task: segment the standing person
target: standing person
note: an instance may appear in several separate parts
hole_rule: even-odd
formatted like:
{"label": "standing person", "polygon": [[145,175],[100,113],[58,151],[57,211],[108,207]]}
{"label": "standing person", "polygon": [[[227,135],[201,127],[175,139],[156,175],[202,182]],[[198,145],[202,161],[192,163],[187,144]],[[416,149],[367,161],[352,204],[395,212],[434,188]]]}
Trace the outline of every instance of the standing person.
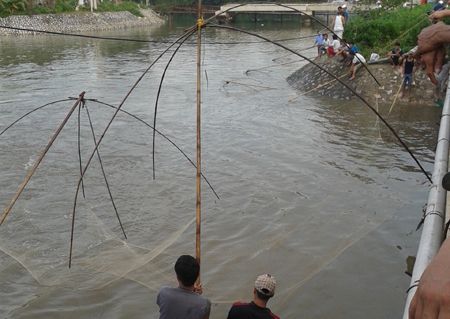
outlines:
{"label": "standing person", "polygon": [[342,7],[338,7],[338,12],[333,21],[333,23],[332,28],[334,33],[341,39],[342,39],[344,31],[345,21],[345,20],[342,14]]}
{"label": "standing person", "polygon": [[179,286],[175,288],[171,287],[163,287],[159,292],[157,298],[157,304],[160,309],[160,319],[208,319],[210,312],[211,302],[207,299],[201,296],[202,288],[200,285],[196,285],[200,270],[200,266],[196,259],[189,255],[182,255],[177,260],[174,267]]}
{"label": "standing person", "polygon": [[342,6],[342,16],[344,17],[344,21],[346,25],[348,23],[349,15],[348,11],[347,10],[347,5],[345,4],[343,5]]}
{"label": "standing person", "polygon": [[401,97],[403,97],[406,89],[408,90],[408,96],[413,80],[413,69],[414,71],[415,60],[412,54],[408,54],[404,60],[403,63],[403,81],[401,91]]}
{"label": "standing person", "polygon": [[253,291],[253,299],[250,303],[238,302],[234,303],[229,312],[227,319],[280,319],[279,317],[271,312],[269,308],[266,307],[269,299],[274,296],[276,284],[276,281],[274,277],[268,274],[264,274],[257,277],[255,283]]}
{"label": "standing person", "polygon": [[324,44],[324,39],[322,34],[321,34],[319,30],[317,33],[318,33],[315,38],[315,42],[314,45],[317,46],[318,52],[318,57],[321,57],[322,53],[322,49]]}

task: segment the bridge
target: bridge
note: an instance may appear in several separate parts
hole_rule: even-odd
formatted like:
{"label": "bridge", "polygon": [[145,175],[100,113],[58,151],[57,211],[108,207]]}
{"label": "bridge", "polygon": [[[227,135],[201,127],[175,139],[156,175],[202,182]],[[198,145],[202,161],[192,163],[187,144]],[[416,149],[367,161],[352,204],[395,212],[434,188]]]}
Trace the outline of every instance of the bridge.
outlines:
{"label": "bridge", "polygon": [[[300,14],[294,10],[296,10],[304,12],[311,15],[315,13],[320,12],[326,13],[331,12],[335,13],[337,11],[337,7],[344,4],[344,2],[337,3],[318,3],[308,4],[290,3],[282,4],[282,6],[275,4],[247,4],[243,5],[236,3],[232,3],[226,4],[221,6],[219,11],[216,12],[216,14],[225,11],[229,13],[261,13],[278,14],[282,13],[289,14]],[[347,10],[351,10],[354,4],[347,3]]]}
{"label": "bridge", "polygon": [[338,6],[345,4],[347,4],[347,10],[351,11],[354,6],[358,6],[359,9],[366,10],[375,6],[354,5],[354,4],[343,2],[330,2],[328,3],[313,3],[309,4],[289,3],[280,5],[274,4],[247,4],[229,3],[221,6],[219,10],[215,12],[219,21],[233,21],[235,14],[253,14],[255,22],[257,19],[257,15],[301,15],[300,11],[314,17],[318,15],[326,16],[327,24],[330,15],[334,16],[336,14]]}

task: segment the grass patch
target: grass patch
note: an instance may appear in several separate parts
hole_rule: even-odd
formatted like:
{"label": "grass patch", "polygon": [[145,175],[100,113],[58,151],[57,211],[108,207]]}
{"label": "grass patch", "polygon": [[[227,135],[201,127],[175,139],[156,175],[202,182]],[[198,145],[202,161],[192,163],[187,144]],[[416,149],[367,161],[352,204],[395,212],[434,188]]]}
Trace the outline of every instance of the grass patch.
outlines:
{"label": "grass patch", "polygon": [[427,16],[427,12],[431,8],[428,6],[418,6],[412,9],[406,8],[400,8],[388,10],[380,9],[358,14],[355,18],[352,16],[347,25],[343,36],[348,40],[357,44],[364,56],[369,56],[373,51],[383,56],[391,49],[397,40],[400,44],[402,49],[405,51],[409,50],[415,46],[417,41],[417,36],[423,28],[430,24]]}

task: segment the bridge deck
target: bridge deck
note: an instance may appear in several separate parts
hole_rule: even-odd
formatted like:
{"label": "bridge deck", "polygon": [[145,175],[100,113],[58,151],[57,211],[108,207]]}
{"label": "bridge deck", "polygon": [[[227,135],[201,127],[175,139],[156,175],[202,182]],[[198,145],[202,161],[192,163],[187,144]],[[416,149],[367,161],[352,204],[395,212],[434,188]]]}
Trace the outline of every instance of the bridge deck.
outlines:
{"label": "bridge deck", "polygon": [[[248,4],[241,6],[237,3],[231,3],[220,6],[220,11],[216,12],[217,13],[221,12],[228,10],[227,12],[240,13],[287,13],[297,14],[295,10],[298,10],[310,14],[314,12],[335,12],[340,4],[332,3],[325,3],[303,4],[291,4],[287,3],[282,5],[294,8],[292,9],[288,8],[274,4]],[[348,11],[354,6],[352,4],[348,4]]]}

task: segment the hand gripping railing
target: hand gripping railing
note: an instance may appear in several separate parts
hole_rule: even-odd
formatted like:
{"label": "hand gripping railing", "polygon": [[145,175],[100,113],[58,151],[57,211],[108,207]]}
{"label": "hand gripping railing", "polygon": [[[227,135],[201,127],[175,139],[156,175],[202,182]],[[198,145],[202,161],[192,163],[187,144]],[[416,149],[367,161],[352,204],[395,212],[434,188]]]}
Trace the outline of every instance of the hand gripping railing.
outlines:
{"label": "hand gripping railing", "polygon": [[412,299],[417,289],[418,284],[425,269],[438,251],[442,243],[445,218],[446,196],[446,192],[443,188],[441,182],[443,177],[448,171],[449,148],[450,130],[450,80],[447,86],[446,96],[442,112],[433,172],[432,177],[433,183],[429,192],[426,212],[424,216],[424,222],[411,281],[410,285],[407,291],[407,297],[403,315],[403,319],[408,319],[409,315],[408,311]]}

